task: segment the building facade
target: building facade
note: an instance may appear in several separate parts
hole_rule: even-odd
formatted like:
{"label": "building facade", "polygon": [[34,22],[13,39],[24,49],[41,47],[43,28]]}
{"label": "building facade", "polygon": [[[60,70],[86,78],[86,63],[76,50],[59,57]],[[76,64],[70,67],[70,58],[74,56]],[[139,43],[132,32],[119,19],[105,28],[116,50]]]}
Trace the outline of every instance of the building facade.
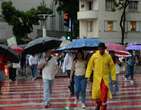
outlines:
{"label": "building facade", "polygon": [[[121,33],[120,24],[120,20],[122,13],[122,11],[120,10],[116,10],[115,12],[115,7],[113,1],[114,0],[80,0],[79,7],[78,17],[80,30],[80,37],[97,37],[105,41],[121,42],[121,37],[122,37]],[[141,42],[141,0],[129,0],[129,3],[126,14],[126,28],[125,39],[125,43],[134,42]]]}
{"label": "building facade", "polygon": [[[46,24],[47,35],[50,36],[55,36],[59,35],[61,36],[64,30],[64,23],[63,18],[63,14],[64,13],[60,14],[57,13],[55,3],[54,4],[53,0],[44,0],[47,6],[48,7],[52,9],[54,13],[54,16],[52,17],[48,17],[46,21],[46,22],[45,26]],[[13,4],[16,8],[16,9],[24,11],[26,11],[32,8],[37,8],[35,7],[39,6],[42,1],[43,0],[11,0]],[[1,16],[0,23],[0,40],[3,40],[9,37],[13,36],[12,33],[12,27],[10,26],[6,23],[4,21]],[[38,36],[38,33],[40,37],[42,33],[42,23],[39,24],[41,25],[34,26],[34,28],[33,32],[28,36],[33,37]],[[0,0],[0,4],[4,1],[10,1],[8,0]],[[1,6],[0,8],[0,14],[1,12]]]}

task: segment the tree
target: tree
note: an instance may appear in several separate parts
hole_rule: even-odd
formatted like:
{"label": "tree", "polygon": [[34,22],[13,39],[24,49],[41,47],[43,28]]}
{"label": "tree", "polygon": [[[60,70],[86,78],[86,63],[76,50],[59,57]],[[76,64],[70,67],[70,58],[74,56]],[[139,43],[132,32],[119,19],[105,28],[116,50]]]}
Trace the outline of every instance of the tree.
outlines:
{"label": "tree", "polygon": [[70,20],[71,18],[71,37],[77,37],[79,33],[79,29],[77,28],[79,28],[79,24],[77,18],[77,13],[79,9],[79,0],[54,0],[55,3],[57,7],[57,11],[60,13],[61,12],[67,12],[69,15]]}
{"label": "tree", "polygon": [[125,33],[126,17],[126,10],[129,4],[129,0],[114,0],[114,3],[117,9],[122,10],[122,14],[120,20],[120,25],[122,37],[121,40],[121,44],[124,45]]}
{"label": "tree", "polygon": [[33,8],[29,10],[24,12],[25,11],[20,11],[16,9],[13,5],[11,1],[4,1],[6,2],[2,2],[2,13],[3,17],[7,23],[13,27],[12,30],[13,28],[13,33],[16,37],[17,42],[19,43],[23,43],[23,39],[28,37],[28,34],[32,32],[33,31],[33,27],[34,25],[38,25],[39,23],[40,17],[39,19],[38,14],[46,13],[51,14],[54,12],[51,9],[47,8],[44,2],[44,0],[37,8]]}

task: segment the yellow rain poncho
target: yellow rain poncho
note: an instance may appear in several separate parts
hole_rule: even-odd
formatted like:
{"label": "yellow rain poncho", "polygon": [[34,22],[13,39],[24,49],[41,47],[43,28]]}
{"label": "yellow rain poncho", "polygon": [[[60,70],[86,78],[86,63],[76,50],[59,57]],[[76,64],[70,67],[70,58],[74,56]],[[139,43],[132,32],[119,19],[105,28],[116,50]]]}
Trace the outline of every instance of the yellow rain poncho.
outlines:
{"label": "yellow rain poncho", "polygon": [[115,64],[114,64],[112,59],[110,55],[109,55],[106,51],[104,55],[100,55],[100,52],[98,51],[92,55],[88,63],[86,72],[86,76],[84,77],[89,78],[90,78],[90,77],[92,73],[93,70],[94,72],[93,78],[92,91],[92,99],[99,99],[100,97],[100,85],[103,78],[104,82],[108,88],[108,98],[112,98],[111,92],[109,88],[109,77],[110,73],[111,75],[112,80],[116,80]]}

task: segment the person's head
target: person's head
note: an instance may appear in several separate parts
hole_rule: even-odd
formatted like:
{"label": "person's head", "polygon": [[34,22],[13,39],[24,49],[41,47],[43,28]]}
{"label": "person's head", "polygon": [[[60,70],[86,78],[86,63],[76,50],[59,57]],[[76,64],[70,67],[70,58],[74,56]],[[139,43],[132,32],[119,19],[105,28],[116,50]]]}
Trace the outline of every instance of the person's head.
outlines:
{"label": "person's head", "polygon": [[84,52],[82,50],[78,50],[78,53],[77,51],[75,59],[82,60],[84,60]]}
{"label": "person's head", "polygon": [[113,50],[109,51],[109,53],[112,57],[115,56],[115,51],[111,51]]}
{"label": "person's head", "polygon": [[52,52],[52,50],[50,49],[46,51],[46,57],[47,57],[51,56]]}
{"label": "person's head", "polygon": [[99,43],[98,48],[100,52],[101,55],[104,55],[106,47],[104,43]]}

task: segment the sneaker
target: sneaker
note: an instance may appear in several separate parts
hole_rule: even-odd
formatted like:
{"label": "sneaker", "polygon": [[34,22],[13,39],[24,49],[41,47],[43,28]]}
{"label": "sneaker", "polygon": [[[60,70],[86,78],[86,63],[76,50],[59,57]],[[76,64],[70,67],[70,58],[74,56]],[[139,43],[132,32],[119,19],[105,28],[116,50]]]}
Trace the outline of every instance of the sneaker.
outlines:
{"label": "sneaker", "polygon": [[82,110],[83,109],[87,108],[85,107],[87,106],[83,103],[81,103]]}
{"label": "sneaker", "polygon": [[124,81],[128,81],[128,80],[125,76]]}
{"label": "sneaker", "polygon": [[132,80],[130,80],[130,84],[133,85],[134,85],[134,81]]}

